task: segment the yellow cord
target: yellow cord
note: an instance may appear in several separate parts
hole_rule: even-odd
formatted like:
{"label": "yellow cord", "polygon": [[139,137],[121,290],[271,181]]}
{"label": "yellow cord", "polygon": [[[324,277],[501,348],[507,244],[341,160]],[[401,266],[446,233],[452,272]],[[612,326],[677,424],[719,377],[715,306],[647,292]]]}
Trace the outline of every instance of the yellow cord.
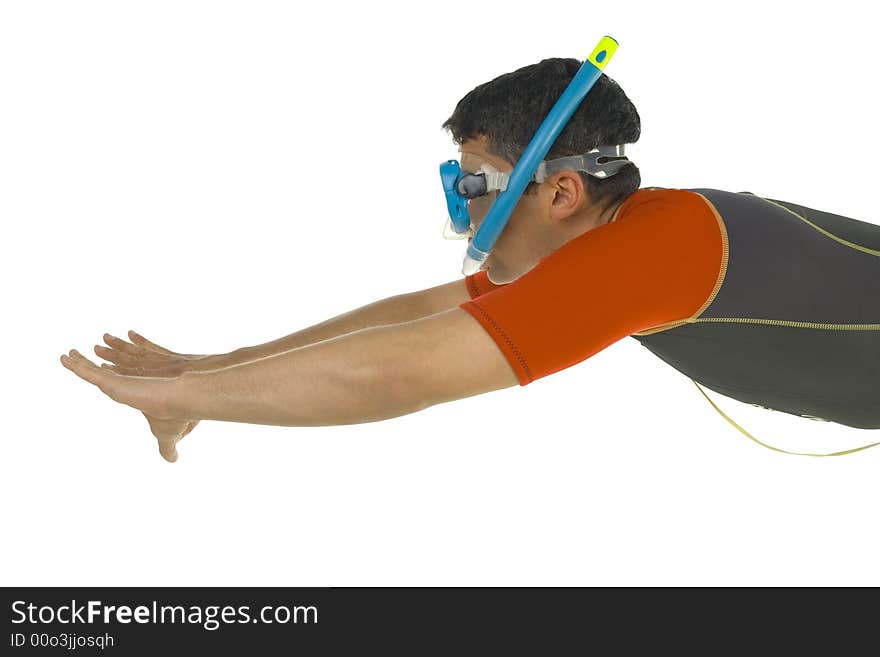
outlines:
{"label": "yellow cord", "polygon": [[759,440],[750,434],[723,412],[708,396],[699,384],[695,380],[691,379],[703,395],[716,410],[729,422],[742,433],[752,440],[769,449],[789,454],[821,457],[842,455],[859,451],[878,445],[880,441],[851,449],[829,453],[806,453],[790,451],[771,446]]}

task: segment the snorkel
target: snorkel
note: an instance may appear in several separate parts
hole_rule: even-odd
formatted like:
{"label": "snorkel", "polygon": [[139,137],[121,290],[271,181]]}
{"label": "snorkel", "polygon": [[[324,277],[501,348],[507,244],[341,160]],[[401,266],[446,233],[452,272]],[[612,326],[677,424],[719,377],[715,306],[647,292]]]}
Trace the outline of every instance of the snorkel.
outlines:
{"label": "snorkel", "polygon": [[[527,185],[533,178],[539,166],[568,121],[592,88],[618,47],[616,40],[606,34],[600,41],[578,71],[538,128],[510,175],[505,188],[501,190],[469,244],[463,262],[462,274],[467,275],[476,273],[489,256]],[[466,210],[467,201],[455,186],[461,172],[457,161],[451,160],[440,165],[440,172],[450,218],[449,222],[456,233],[464,235],[471,223]],[[613,153],[600,146],[597,156],[624,155],[622,150]]]}

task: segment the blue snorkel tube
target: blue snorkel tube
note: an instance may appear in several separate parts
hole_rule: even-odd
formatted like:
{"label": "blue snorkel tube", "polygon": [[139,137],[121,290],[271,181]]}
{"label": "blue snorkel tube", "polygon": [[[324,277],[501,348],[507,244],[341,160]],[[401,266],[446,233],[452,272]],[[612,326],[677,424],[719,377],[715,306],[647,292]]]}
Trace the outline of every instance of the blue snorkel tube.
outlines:
{"label": "blue snorkel tube", "polygon": [[[506,190],[499,193],[468,247],[464,258],[462,273],[468,275],[476,273],[489,255],[510,217],[524,190],[565,125],[599,78],[618,46],[617,41],[609,36],[604,36],[583,64],[541,124],[512,171]],[[457,208],[449,207],[450,214],[454,220]],[[447,195],[448,205],[454,200]]]}

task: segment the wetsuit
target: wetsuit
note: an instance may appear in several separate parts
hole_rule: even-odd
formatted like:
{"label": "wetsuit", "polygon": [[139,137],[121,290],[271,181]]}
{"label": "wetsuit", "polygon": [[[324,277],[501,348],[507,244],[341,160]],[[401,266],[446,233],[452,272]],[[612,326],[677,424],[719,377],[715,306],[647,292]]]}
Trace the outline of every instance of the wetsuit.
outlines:
{"label": "wetsuit", "polygon": [[581,361],[628,335],[693,380],[721,394],[762,407],[864,429],[880,428],[880,231],[878,225],[774,199],[707,188],[678,189],[643,188],[626,199],[613,221],[580,235],[541,260],[536,267],[509,284],[494,286],[483,271],[465,278],[472,298],[460,305],[486,328],[515,370],[522,386]]}

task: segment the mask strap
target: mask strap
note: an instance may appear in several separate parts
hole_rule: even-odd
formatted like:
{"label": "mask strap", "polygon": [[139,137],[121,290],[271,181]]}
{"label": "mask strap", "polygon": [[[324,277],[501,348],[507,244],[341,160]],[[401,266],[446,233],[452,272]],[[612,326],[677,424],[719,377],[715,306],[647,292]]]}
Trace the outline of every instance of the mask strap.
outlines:
{"label": "mask strap", "polygon": [[[540,162],[532,179],[539,184],[555,172],[566,170],[578,170],[598,178],[606,178],[616,174],[622,168],[631,162],[625,154],[625,144],[620,145],[602,146],[593,149],[586,154],[564,157]],[[508,185],[510,174],[503,172],[486,173],[487,192],[494,189],[505,191]],[[597,162],[601,158],[620,158],[603,163]]]}
{"label": "mask strap", "polygon": [[[569,156],[541,162],[537,168],[534,178],[535,182],[541,182],[554,173],[564,170],[575,170],[582,171],[594,177],[601,178],[607,178],[617,173],[623,167],[631,162],[625,155],[625,144],[619,145],[601,146],[581,155]],[[599,158],[621,158],[599,164]]]}
{"label": "mask strap", "polygon": [[494,171],[492,172],[484,172],[487,187],[487,191],[497,190],[500,191],[506,191],[509,179],[509,174],[501,171]]}

